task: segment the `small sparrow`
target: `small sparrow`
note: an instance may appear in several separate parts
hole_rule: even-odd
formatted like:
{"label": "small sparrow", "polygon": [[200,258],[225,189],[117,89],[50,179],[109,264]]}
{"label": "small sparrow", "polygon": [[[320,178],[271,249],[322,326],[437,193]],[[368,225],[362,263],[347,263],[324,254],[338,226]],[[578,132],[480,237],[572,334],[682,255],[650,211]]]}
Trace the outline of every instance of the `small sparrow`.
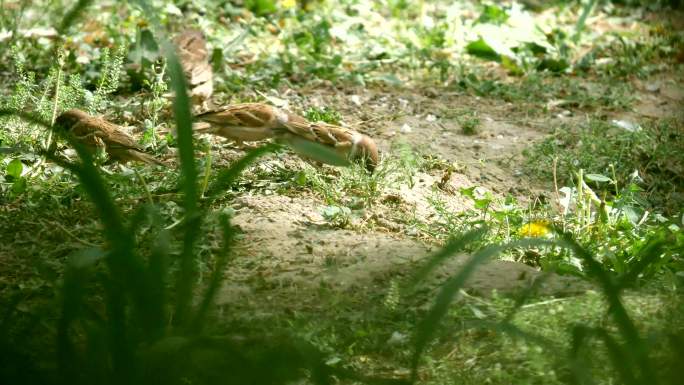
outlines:
{"label": "small sparrow", "polygon": [[240,146],[244,142],[259,141],[274,137],[276,129],[283,129],[292,124],[304,125],[309,124],[307,120],[301,117],[263,103],[244,103],[221,107],[195,116],[200,122],[195,124],[194,128],[197,132],[218,135],[234,141]]}
{"label": "small sparrow", "polygon": [[[379,162],[379,155],[377,147],[374,141],[368,136],[347,128],[319,121],[314,123],[308,122],[304,125],[299,122],[294,122],[284,125],[284,129],[280,129],[276,131],[276,138],[281,141],[287,143],[296,150],[297,146],[292,145],[295,141],[303,139],[312,142],[321,144],[332,149],[341,156],[351,161],[362,161],[368,171],[373,172]],[[316,159],[325,163],[326,159]]]}
{"label": "small sparrow", "polygon": [[57,118],[55,123],[69,133],[77,140],[93,151],[97,148],[102,148],[107,152],[111,159],[121,162],[134,161],[138,161],[150,164],[158,164],[163,165],[163,163],[145,152],[133,138],[124,132],[122,128],[101,118],[91,116],[85,112],[77,109],[72,109],[63,113]]}
{"label": "small sparrow", "polygon": [[193,104],[200,106],[201,110],[206,110],[208,107],[209,100],[213,92],[213,73],[212,68],[209,62],[209,54],[207,48],[206,41],[202,32],[198,30],[190,29],[181,33],[174,38],[180,63],[187,79],[189,90],[189,96],[191,97]]}
{"label": "small sparrow", "polygon": [[[194,117],[201,122],[195,124],[194,128],[197,132],[214,134],[233,140],[240,146],[243,142],[258,141],[273,138],[288,145],[296,151],[298,147],[297,142],[305,141],[317,143],[331,148],[343,157],[353,161],[363,160],[367,169],[372,172],[377,165],[379,160],[377,147],[373,140],[367,136],[347,128],[322,122],[313,123],[300,116],[296,115],[266,104],[258,103],[245,103],[226,106],[200,114]],[[318,161],[326,162],[325,158]]]}

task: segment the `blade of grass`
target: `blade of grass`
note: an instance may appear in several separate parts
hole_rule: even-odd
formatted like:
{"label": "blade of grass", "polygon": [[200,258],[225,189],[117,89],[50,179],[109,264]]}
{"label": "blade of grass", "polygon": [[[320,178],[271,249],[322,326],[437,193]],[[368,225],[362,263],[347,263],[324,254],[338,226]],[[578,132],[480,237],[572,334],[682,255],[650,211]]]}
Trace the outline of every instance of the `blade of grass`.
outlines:
{"label": "blade of grass", "polygon": [[220,192],[226,190],[248,166],[260,157],[272,152],[279,150],[281,146],[274,144],[268,144],[252,150],[247,153],[246,155],[235,162],[229,168],[219,172],[208,191],[207,197],[211,203],[214,200]]}
{"label": "blade of grass", "polygon": [[92,2],[92,0],[79,0],[66,14],[62,20],[62,21],[57,29],[60,35],[63,35],[67,30],[74,22],[85,8],[87,8]]}
{"label": "blade of grass", "polygon": [[487,233],[488,229],[484,227],[479,228],[460,235],[448,241],[447,244],[431,257],[429,259],[427,263],[421,267],[418,271],[412,278],[409,283],[409,287],[412,287],[421,281],[436,268],[448,258],[461,251],[470,244],[482,238]]}
{"label": "blade of grass", "polygon": [[629,285],[632,285],[643,271],[657,261],[661,256],[666,242],[662,239],[650,239],[644,247],[639,251],[637,262],[633,264],[631,269],[622,275],[619,279],[620,287],[625,287]]}
{"label": "blade of grass", "polygon": [[[105,183],[94,164],[92,157],[87,149],[79,142],[67,135],[63,136],[75,150],[81,160],[80,164],[72,164],[49,154],[45,154],[47,158],[76,174],[86,192],[95,205],[104,228],[103,232],[111,248],[106,261],[110,273],[109,280],[105,286],[106,308],[108,319],[109,344],[114,371],[120,376],[119,380],[127,381],[133,373],[134,368],[132,363],[133,353],[127,336],[126,313],[126,293],[132,293],[138,313],[142,314],[145,305],[144,286],[144,270],[141,262],[137,257],[134,250],[135,240],[124,226],[122,216],[109,193]],[[0,116],[8,114],[17,115],[29,121],[43,126],[52,129],[50,125],[26,114],[14,111],[0,110]]]}
{"label": "blade of grass", "polygon": [[571,250],[581,259],[582,259],[587,267],[587,271],[601,286],[602,291],[609,305],[609,312],[623,337],[629,347],[629,354],[633,355],[635,363],[640,366],[642,377],[640,380],[655,385],[658,381],[654,373],[652,364],[646,348],[641,338],[635,325],[630,318],[620,298],[620,289],[615,281],[595,258],[584,248],[579,245],[572,237],[570,233],[561,233],[561,238],[558,244]]}
{"label": "blade of grass", "polygon": [[174,318],[179,325],[184,325],[188,320],[191,300],[197,274],[194,246],[200,232],[202,218],[198,211],[198,192],[197,179],[198,175],[195,163],[192,133],[192,121],[190,107],[190,100],[187,94],[187,87],[184,73],[175,52],[174,46],[167,42],[164,44],[171,83],[171,87],[175,94],[173,107],[177,130],[177,139],[181,169],[180,189],[183,193],[184,221],[184,231],[183,246],[176,284],[176,305]]}
{"label": "blade of grass", "polygon": [[571,333],[572,337],[571,339],[570,360],[573,384],[591,385],[595,383],[590,374],[590,362],[586,362],[587,355],[581,355],[582,349],[586,343],[590,334],[590,328],[580,325],[578,325],[572,329]]}
{"label": "blade of grass", "polygon": [[[519,240],[502,245],[491,245],[477,251],[461,268],[457,274],[449,279],[442,287],[433,305],[426,316],[419,324],[416,332],[414,353],[411,360],[412,370],[412,381],[416,380],[419,360],[442,318],[446,315],[449,306],[470,275],[474,272],[477,266],[503,251],[510,248],[536,246],[552,244],[555,242],[531,238]],[[467,244],[462,241],[466,238],[476,240],[478,233],[472,231],[450,243],[432,257],[428,263],[429,269],[424,273],[422,268],[418,274],[423,277],[441,262]],[[445,254],[444,249],[452,250],[452,254]],[[417,282],[414,278],[412,282]]]}
{"label": "blade of grass", "polygon": [[227,215],[220,216],[220,224],[223,236],[223,246],[221,251],[217,256],[216,264],[213,269],[209,284],[202,299],[201,303],[195,317],[193,324],[193,332],[197,334],[201,333],[203,329],[207,314],[217,292],[219,290],[224,277],[224,271],[229,259],[233,240],[234,232]]}
{"label": "blade of grass", "polygon": [[503,249],[497,245],[493,245],[480,250],[473,255],[454,277],[450,278],[442,287],[433,305],[425,318],[419,324],[417,328],[415,340],[415,349],[411,361],[411,367],[412,373],[411,378],[414,383],[417,379],[417,371],[420,357],[431,339],[439,323],[446,313],[450,304],[467,279],[475,269],[479,265],[500,252]]}
{"label": "blade of grass", "polygon": [[75,349],[70,337],[69,333],[72,323],[80,316],[87,277],[87,269],[105,257],[105,252],[98,248],[92,248],[79,251],[71,256],[67,265],[61,290],[61,314],[57,326],[57,356],[59,369],[63,378],[73,378],[78,371],[76,355]]}
{"label": "blade of grass", "polygon": [[575,29],[575,33],[573,36],[573,41],[578,42],[585,25],[587,19],[597,2],[597,0],[590,0],[583,6],[582,13],[578,19]]}
{"label": "blade of grass", "polygon": [[152,247],[147,274],[147,278],[150,295],[153,300],[150,304],[150,310],[155,316],[150,325],[149,340],[155,341],[163,336],[166,329],[167,311],[167,301],[168,297],[167,293],[168,265],[169,246],[171,239],[169,231],[165,230],[161,227],[161,219],[155,221],[155,227],[159,229],[156,239]]}

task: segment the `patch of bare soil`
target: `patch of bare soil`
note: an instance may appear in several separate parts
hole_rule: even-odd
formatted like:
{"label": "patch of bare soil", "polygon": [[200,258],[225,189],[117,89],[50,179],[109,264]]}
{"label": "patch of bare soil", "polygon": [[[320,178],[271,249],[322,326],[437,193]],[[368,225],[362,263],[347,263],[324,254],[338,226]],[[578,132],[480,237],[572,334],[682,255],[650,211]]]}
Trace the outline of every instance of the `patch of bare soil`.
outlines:
{"label": "patch of bare soil", "polygon": [[[542,188],[523,179],[520,167],[521,151],[535,141],[544,137],[549,124],[531,121],[518,113],[512,114],[514,107],[511,103],[490,101],[479,98],[427,89],[422,91],[382,92],[373,93],[366,90],[347,90],[347,94],[327,94],[319,93],[309,97],[309,103],[315,105],[331,105],[340,111],[350,125],[368,133],[378,140],[381,150],[389,151],[391,143],[400,141],[408,143],[425,155],[432,155],[457,165],[460,172],[466,179],[464,187],[477,185],[502,194],[510,193],[524,199],[530,195],[536,195]],[[468,114],[479,121],[476,134],[472,135],[463,134],[459,117],[466,118]]]}
{"label": "patch of bare soil", "polygon": [[[373,206],[356,212],[345,229],[335,228],[321,216],[321,209],[326,205],[317,197],[304,193],[292,197],[262,194],[238,197],[233,204],[236,214],[233,222],[245,232],[240,244],[240,254],[229,273],[228,284],[219,296],[219,304],[234,304],[247,298],[291,307],[296,297],[297,307],[318,306],[322,293],[331,291],[359,299],[387,292],[392,280],[408,277],[427,260],[436,247],[419,239],[413,226],[416,219],[427,223],[438,218],[430,199],[437,198],[444,202],[447,210],[458,213],[471,208],[472,203],[456,192],[462,187],[480,186],[500,196],[510,194],[522,201],[549,191],[551,186],[538,186],[522,173],[522,150],[546,136],[554,126],[579,124],[587,119],[584,113],[560,114],[553,111],[542,117],[528,118],[511,104],[454,94],[410,91],[392,92],[347,89],[335,91],[306,90],[285,95],[295,105],[332,106],[342,114],[345,123],[373,136],[385,153],[394,141],[404,141],[422,152],[455,165],[455,170],[445,181],[445,171],[441,169],[417,172],[412,185],[386,186]],[[575,278],[542,273],[532,267],[517,262],[494,260],[479,267],[467,283],[465,290],[485,296],[494,290],[505,293],[517,292],[544,276],[538,290],[542,295],[566,295],[588,290],[587,284]],[[637,119],[681,115],[682,91],[674,75],[635,83],[635,108],[631,111],[614,111],[614,118]],[[426,284],[434,289],[459,270],[469,256],[462,255],[454,257],[434,273]],[[459,117],[466,113],[474,114],[480,122],[477,134],[470,136],[463,134]]]}
{"label": "patch of bare soil", "polygon": [[645,80],[639,80],[635,81],[636,97],[635,109],[629,113],[632,117],[637,118],[643,117],[657,119],[667,117],[675,117],[680,119],[684,119],[684,87],[682,82],[684,79],[684,74],[680,73],[678,76],[671,74],[655,76]]}
{"label": "patch of bare soil", "polygon": [[[236,213],[233,223],[243,231],[246,237],[239,242],[240,254],[229,272],[228,283],[218,297],[218,305],[234,304],[246,299],[289,307],[296,298],[297,307],[317,306],[321,287],[358,298],[386,292],[392,279],[409,278],[418,267],[425,263],[435,248],[415,240],[383,232],[358,232],[351,230],[330,228],[318,211],[323,206],[309,198],[269,195],[265,196],[246,196],[235,200]],[[478,268],[468,281],[464,289],[472,293],[488,295],[494,290],[503,293],[519,292],[543,275],[534,268],[515,262],[492,260]],[[550,274],[545,278],[538,291],[545,295],[565,295],[584,291],[589,287],[578,279]],[[454,257],[433,274],[427,285],[433,289],[458,271],[468,257],[462,254]]]}

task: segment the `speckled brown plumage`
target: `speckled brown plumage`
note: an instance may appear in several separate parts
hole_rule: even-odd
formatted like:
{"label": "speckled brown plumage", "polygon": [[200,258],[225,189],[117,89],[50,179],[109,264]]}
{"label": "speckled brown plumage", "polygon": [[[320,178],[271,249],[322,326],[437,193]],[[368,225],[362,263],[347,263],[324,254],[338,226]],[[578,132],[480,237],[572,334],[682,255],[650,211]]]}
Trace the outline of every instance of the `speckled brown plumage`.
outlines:
{"label": "speckled brown plumage", "polygon": [[213,73],[212,68],[209,62],[209,53],[207,47],[206,41],[202,32],[194,29],[190,29],[181,33],[174,38],[174,43],[176,44],[178,57],[186,77],[189,89],[189,96],[191,97],[193,104],[197,105],[202,110],[206,110],[210,99],[213,93]]}
{"label": "speckled brown plumage", "polygon": [[92,116],[83,111],[76,109],[72,109],[63,113],[57,118],[56,123],[59,127],[63,128],[77,140],[94,152],[97,148],[102,148],[107,152],[111,159],[121,162],[134,161],[138,161],[146,163],[164,164],[145,152],[132,137],[125,133],[122,128],[101,118]]}
{"label": "speckled brown plumage", "polygon": [[[321,122],[310,122],[302,117],[263,103],[245,103],[225,106],[197,115],[196,120],[200,121],[195,126],[195,131],[203,133],[209,133],[230,139],[239,144],[243,142],[258,141],[273,138],[280,142],[288,145],[296,151],[300,148],[301,141],[306,141],[323,145],[332,149],[342,157],[354,161],[362,160],[368,170],[373,171],[378,164],[379,158],[377,146],[371,138],[348,128]],[[315,159],[325,163],[327,159]]]}

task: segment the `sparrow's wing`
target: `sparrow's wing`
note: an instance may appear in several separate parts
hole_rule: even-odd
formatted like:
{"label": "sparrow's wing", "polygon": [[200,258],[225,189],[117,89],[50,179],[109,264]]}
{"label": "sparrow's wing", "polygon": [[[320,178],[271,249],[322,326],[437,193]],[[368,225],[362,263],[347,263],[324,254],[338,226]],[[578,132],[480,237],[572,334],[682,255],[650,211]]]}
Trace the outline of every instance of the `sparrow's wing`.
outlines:
{"label": "sparrow's wing", "polygon": [[267,127],[273,127],[277,125],[279,111],[272,107],[264,104],[256,103],[247,103],[241,104],[231,105],[212,110],[196,116],[197,119],[217,126],[240,127],[252,127],[256,128]]}
{"label": "sparrow's wing", "polygon": [[111,149],[109,152],[112,157],[119,160],[126,161],[137,161],[145,163],[152,164],[164,165],[165,164],[151,155],[135,149],[116,148],[118,149]]}
{"label": "sparrow's wing", "polygon": [[293,135],[298,136],[313,142],[316,142],[323,145],[335,147],[351,145],[353,141],[353,132],[345,128],[322,122],[309,122],[291,121],[284,125],[283,135]]}
{"label": "sparrow's wing", "polygon": [[127,148],[128,149],[142,150],[138,143],[120,127],[103,119],[92,117],[81,120],[80,125],[90,130],[93,134],[104,142],[107,147]]}
{"label": "sparrow's wing", "polygon": [[[379,161],[377,147],[373,141],[368,137],[355,131],[342,127],[322,122],[310,123],[303,124],[291,122],[290,124],[285,125],[285,129],[279,131],[277,136],[299,152],[306,147],[303,142],[306,141],[319,144],[333,149],[336,154],[350,160],[359,159],[363,159],[368,170],[373,171]],[[324,157],[316,159],[326,163],[331,163],[329,159]],[[334,160],[335,164],[338,164],[338,160]]]}
{"label": "sparrow's wing", "polygon": [[178,56],[185,71],[199,64],[202,64],[208,62],[209,55],[206,45],[206,41],[201,31],[195,30],[187,30],[178,35],[174,40],[174,41],[178,48]]}
{"label": "sparrow's wing", "polygon": [[204,36],[201,31],[195,30],[187,30],[177,36],[174,41],[178,48],[178,56],[189,85],[191,95],[200,99],[209,99],[213,91],[213,73],[212,68],[209,62],[209,54]]}
{"label": "sparrow's wing", "polygon": [[92,125],[88,122],[83,120],[79,120],[71,125],[68,129],[70,134],[77,140],[87,146],[92,147],[105,147],[105,144],[100,135],[98,135],[97,128]]}

